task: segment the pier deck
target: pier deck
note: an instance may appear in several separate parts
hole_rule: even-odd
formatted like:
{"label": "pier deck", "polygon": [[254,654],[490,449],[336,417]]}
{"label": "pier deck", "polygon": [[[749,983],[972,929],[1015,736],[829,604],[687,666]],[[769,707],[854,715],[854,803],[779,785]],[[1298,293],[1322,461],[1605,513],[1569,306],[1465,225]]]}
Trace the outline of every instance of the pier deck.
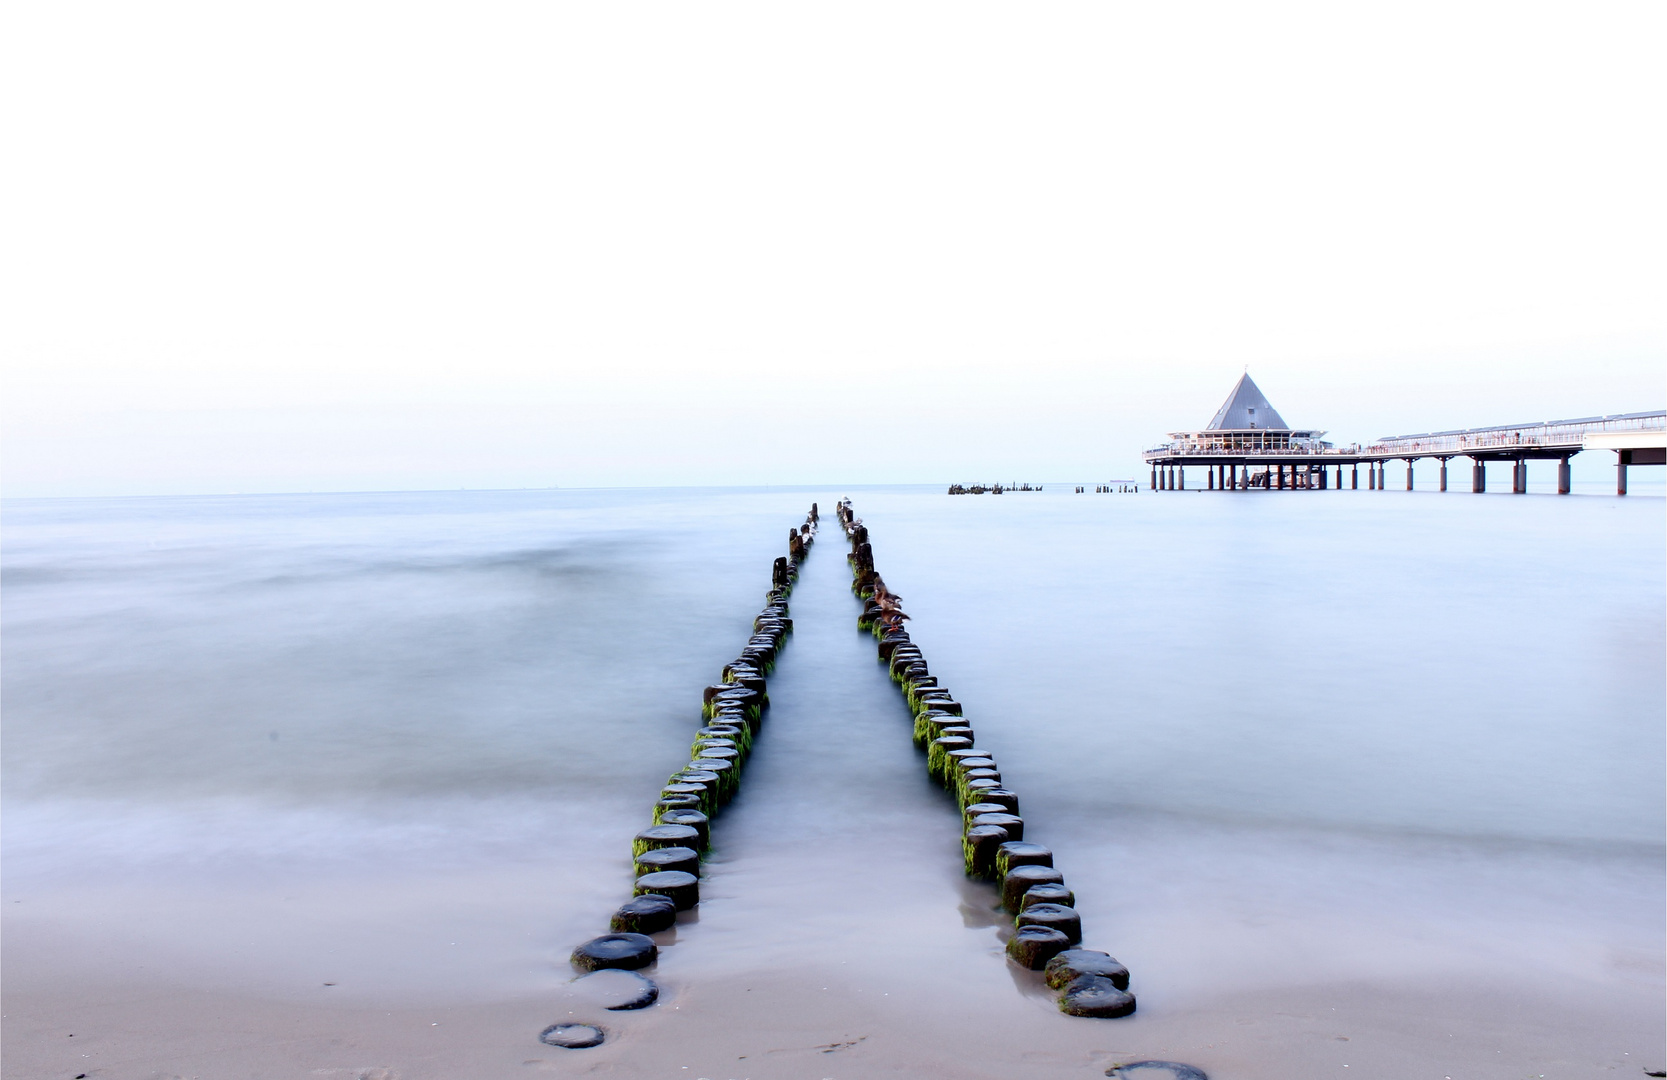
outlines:
{"label": "pier deck", "polygon": [[[1527,491],[1527,462],[1534,459],[1559,460],[1558,493],[1570,492],[1569,458],[1585,450],[1609,450],[1617,453],[1617,494],[1626,494],[1628,466],[1667,464],[1667,410],[1642,412],[1385,437],[1370,444],[1339,447],[1308,440],[1242,445],[1225,445],[1226,439],[1185,437],[1145,452],[1153,490],[1181,490],[1185,487],[1184,468],[1189,465],[1208,469],[1206,490],[1319,490],[1333,486],[1359,488],[1359,465],[1367,465],[1367,488],[1385,490],[1387,461],[1406,461],[1406,490],[1412,490],[1414,464],[1424,457],[1440,461],[1440,491],[1448,490],[1447,461],[1458,456],[1472,460],[1472,491],[1486,491],[1486,462],[1513,462],[1513,492]],[[1345,486],[1344,467],[1351,469]]]}

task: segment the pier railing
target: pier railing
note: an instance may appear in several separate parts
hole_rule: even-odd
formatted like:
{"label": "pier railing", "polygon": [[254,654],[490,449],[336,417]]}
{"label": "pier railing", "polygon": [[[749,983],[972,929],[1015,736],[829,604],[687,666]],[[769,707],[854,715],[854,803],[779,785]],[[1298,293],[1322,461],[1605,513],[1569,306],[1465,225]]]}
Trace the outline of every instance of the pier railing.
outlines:
{"label": "pier railing", "polygon": [[1667,411],[1657,411],[1544,422],[1536,424],[1510,425],[1418,434],[1383,438],[1367,447],[1365,453],[1375,455],[1419,454],[1426,457],[1446,454],[1463,455],[1472,450],[1506,450],[1514,447],[1533,448],[1569,447],[1578,451],[1587,435],[1603,433],[1623,433],[1667,429]]}
{"label": "pier railing", "polygon": [[1323,447],[1237,447],[1177,444],[1166,444],[1143,451],[1143,456],[1149,460],[1154,456],[1216,457],[1240,460],[1247,458],[1282,457],[1312,458],[1326,456],[1352,457],[1371,452],[1357,444],[1345,447],[1335,447],[1328,444]]}

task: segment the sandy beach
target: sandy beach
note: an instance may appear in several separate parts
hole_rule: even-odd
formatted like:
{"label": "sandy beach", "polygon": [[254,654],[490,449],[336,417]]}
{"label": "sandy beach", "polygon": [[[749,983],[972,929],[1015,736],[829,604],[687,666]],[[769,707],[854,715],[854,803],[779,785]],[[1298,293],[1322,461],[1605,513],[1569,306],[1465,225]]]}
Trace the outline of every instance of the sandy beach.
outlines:
{"label": "sandy beach", "polygon": [[664,978],[661,1004],[634,1014],[579,1008],[570,1019],[602,1024],[610,1037],[603,1046],[581,1051],[542,1046],[536,1033],[570,1017],[547,996],[427,1007],[334,1006],[322,987],[310,1002],[159,988],[155,983],[7,991],[5,1072],[8,1077],[75,1076],[120,1078],[227,1077],[362,1080],[481,1080],[526,1074],[773,1080],[882,1077],[1058,1078],[1095,1076],[1114,1063],[1156,1058],[1192,1062],[1214,1077],[1259,1080],[1337,1076],[1392,1080],[1416,1077],[1515,1080],[1525,1077],[1635,1077],[1662,1066],[1662,1021],[1643,996],[1600,986],[1340,985],[1281,989],[1197,1002],[1176,1010],[1146,1005],[1125,1023],[1086,1023],[1059,1016],[1041,993],[1016,1003],[1010,993],[964,994],[964,985],[937,979],[860,984],[836,967],[785,974],[766,971],[690,983]]}

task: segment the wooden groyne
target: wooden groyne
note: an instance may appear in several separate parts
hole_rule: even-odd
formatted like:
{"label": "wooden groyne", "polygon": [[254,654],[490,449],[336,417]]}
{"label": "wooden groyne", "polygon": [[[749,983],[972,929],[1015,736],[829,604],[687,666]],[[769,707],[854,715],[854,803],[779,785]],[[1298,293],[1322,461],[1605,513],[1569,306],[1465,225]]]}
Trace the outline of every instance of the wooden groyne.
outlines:
{"label": "wooden groyne", "polygon": [[[610,921],[610,932],[582,943],[571,952],[572,966],[587,974],[608,968],[636,972],[657,962],[658,950],[651,935],[672,928],[679,914],[699,905],[700,866],[710,845],[712,820],[738,792],[745,764],[769,704],[766,682],[793,627],[787,603],[801,563],[814,541],[820,518],[814,503],[803,524],[789,532],[787,555],[774,559],[766,604],[753,621],[753,632],[735,659],[722,668],[721,681],[703,689],[700,712],[702,725],[694,736],[688,765],[670,775],[653,807],[651,823],[631,841],[636,874],[632,899],[616,910]],[[564,1024],[548,1028],[540,1038],[552,1045],[573,1047],[599,1045],[604,1033],[592,1025]],[[643,1008],[657,1000],[658,988],[642,976],[640,991],[610,1008]]]}
{"label": "wooden groyne", "polygon": [[951,495],[966,494],[1002,494],[1006,492],[1039,492],[1043,490],[1043,485],[1038,485],[1011,483],[1004,486],[1000,483],[988,484],[975,483],[969,486],[956,483],[949,486],[947,493]]}
{"label": "wooden groyne", "polygon": [[1059,992],[1059,1008],[1069,1015],[1103,1017],[1127,1016],[1137,1008],[1127,970],[1106,952],[1082,948],[1082,923],[1062,873],[1055,867],[1051,850],[1027,836],[1017,794],[1006,786],[994,756],[975,746],[975,734],[958,700],[933,676],[920,649],[910,639],[900,597],[890,591],[876,570],[868,529],[852,511],[849,499],[840,501],[835,510],[849,541],[854,593],[864,602],[858,622],[878,639],[878,656],[902,691],[913,715],[913,741],[925,750],[927,772],[954,798],[962,819],[962,855],[967,875],[999,884],[1000,906],[1014,918],[1014,930],[1005,947],[1009,958],[1022,968],[1042,972],[1047,985]]}

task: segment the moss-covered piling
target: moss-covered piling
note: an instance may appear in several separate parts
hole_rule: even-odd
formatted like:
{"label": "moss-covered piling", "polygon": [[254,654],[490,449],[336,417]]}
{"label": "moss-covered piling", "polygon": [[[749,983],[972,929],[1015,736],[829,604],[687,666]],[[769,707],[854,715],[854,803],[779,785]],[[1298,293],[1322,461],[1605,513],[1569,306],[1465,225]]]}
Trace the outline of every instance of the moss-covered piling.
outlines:
{"label": "moss-covered piling", "polygon": [[1051,928],[1032,925],[1027,925],[1019,928],[1009,940],[1006,948],[1007,956],[1021,967],[1030,970],[1041,970],[1051,958],[1068,948],[1071,943],[1063,933]]}
{"label": "moss-covered piling", "polygon": [[673,846],[647,850],[635,856],[635,869],[638,876],[661,871],[674,870],[698,875],[700,867],[699,853],[692,847]]}
{"label": "moss-covered piling", "polygon": [[610,930],[617,933],[653,934],[670,928],[675,923],[677,910],[675,903],[669,898],[655,894],[650,894],[634,898],[623,905],[615,912],[610,921]]}
{"label": "moss-covered piling", "polygon": [[1041,844],[1014,839],[1002,845],[996,855],[997,875],[1003,878],[1013,870],[1021,866],[1034,866],[1053,867],[1053,855],[1050,849]]}
{"label": "moss-covered piling", "polygon": [[1021,898],[1032,887],[1042,884],[1064,884],[1063,874],[1055,868],[1031,865],[1018,867],[1002,876],[1001,894],[1002,906],[1008,913],[1015,914],[1019,911]]}
{"label": "moss-covered piling", "polygon": [[671,899],[680,911],[693,909],[699,902],[699,888],[697,875],[681,871],[662,871],[642,875],[636,879],[635,890],[637,895],[657,894]]}
{"label": "moss-covered piling", "polygon": [[648,966],[657,959],[657,947],[651,938],[639,933],[624,932],[606,934],[590,940],[576,947],[571,954],[571,961],[574,967],[586,972],[610,968],[633,970]]}
{"label": "moss-covered piling", "polygon": [[[687,825],[675,824],[662,824],[652,826],[639,832],[633,840],[632,848],[633,856],[639,858],[647,851],[670,847],[693,847],[701,844],[700,834],[698,830]],[[683,813],[687,811],[674,811],[670,813]]]}
{"label": "moss-covered piling", "polygon": [[966,875],[981,879],[988,879],[994,877],[996,852],[1002,844],[1008,841],[1009,835],[1004,827],[992,824],[971,825],[965,830],[963,840],[963,851]]}
{"label": "moss-covered piling", "polygon": [[1129,982],[1129,973],[1125,966],[1103,951],[1074,948],[1058,954],[1045,967],[1045,981],[1050,988],[1061,989],[1077,978],[1090,975],[1108,978],[1119,989],[1127,989]]}
{"label": "moss-covered piling", "polygon": [[1015,919],[1016,926],[1043,926],[1062,932],[1073,946],[1081,942],[1082,933],[1080,916],[1073,907],[1051,903],[1035,903],[1021,909]]}

